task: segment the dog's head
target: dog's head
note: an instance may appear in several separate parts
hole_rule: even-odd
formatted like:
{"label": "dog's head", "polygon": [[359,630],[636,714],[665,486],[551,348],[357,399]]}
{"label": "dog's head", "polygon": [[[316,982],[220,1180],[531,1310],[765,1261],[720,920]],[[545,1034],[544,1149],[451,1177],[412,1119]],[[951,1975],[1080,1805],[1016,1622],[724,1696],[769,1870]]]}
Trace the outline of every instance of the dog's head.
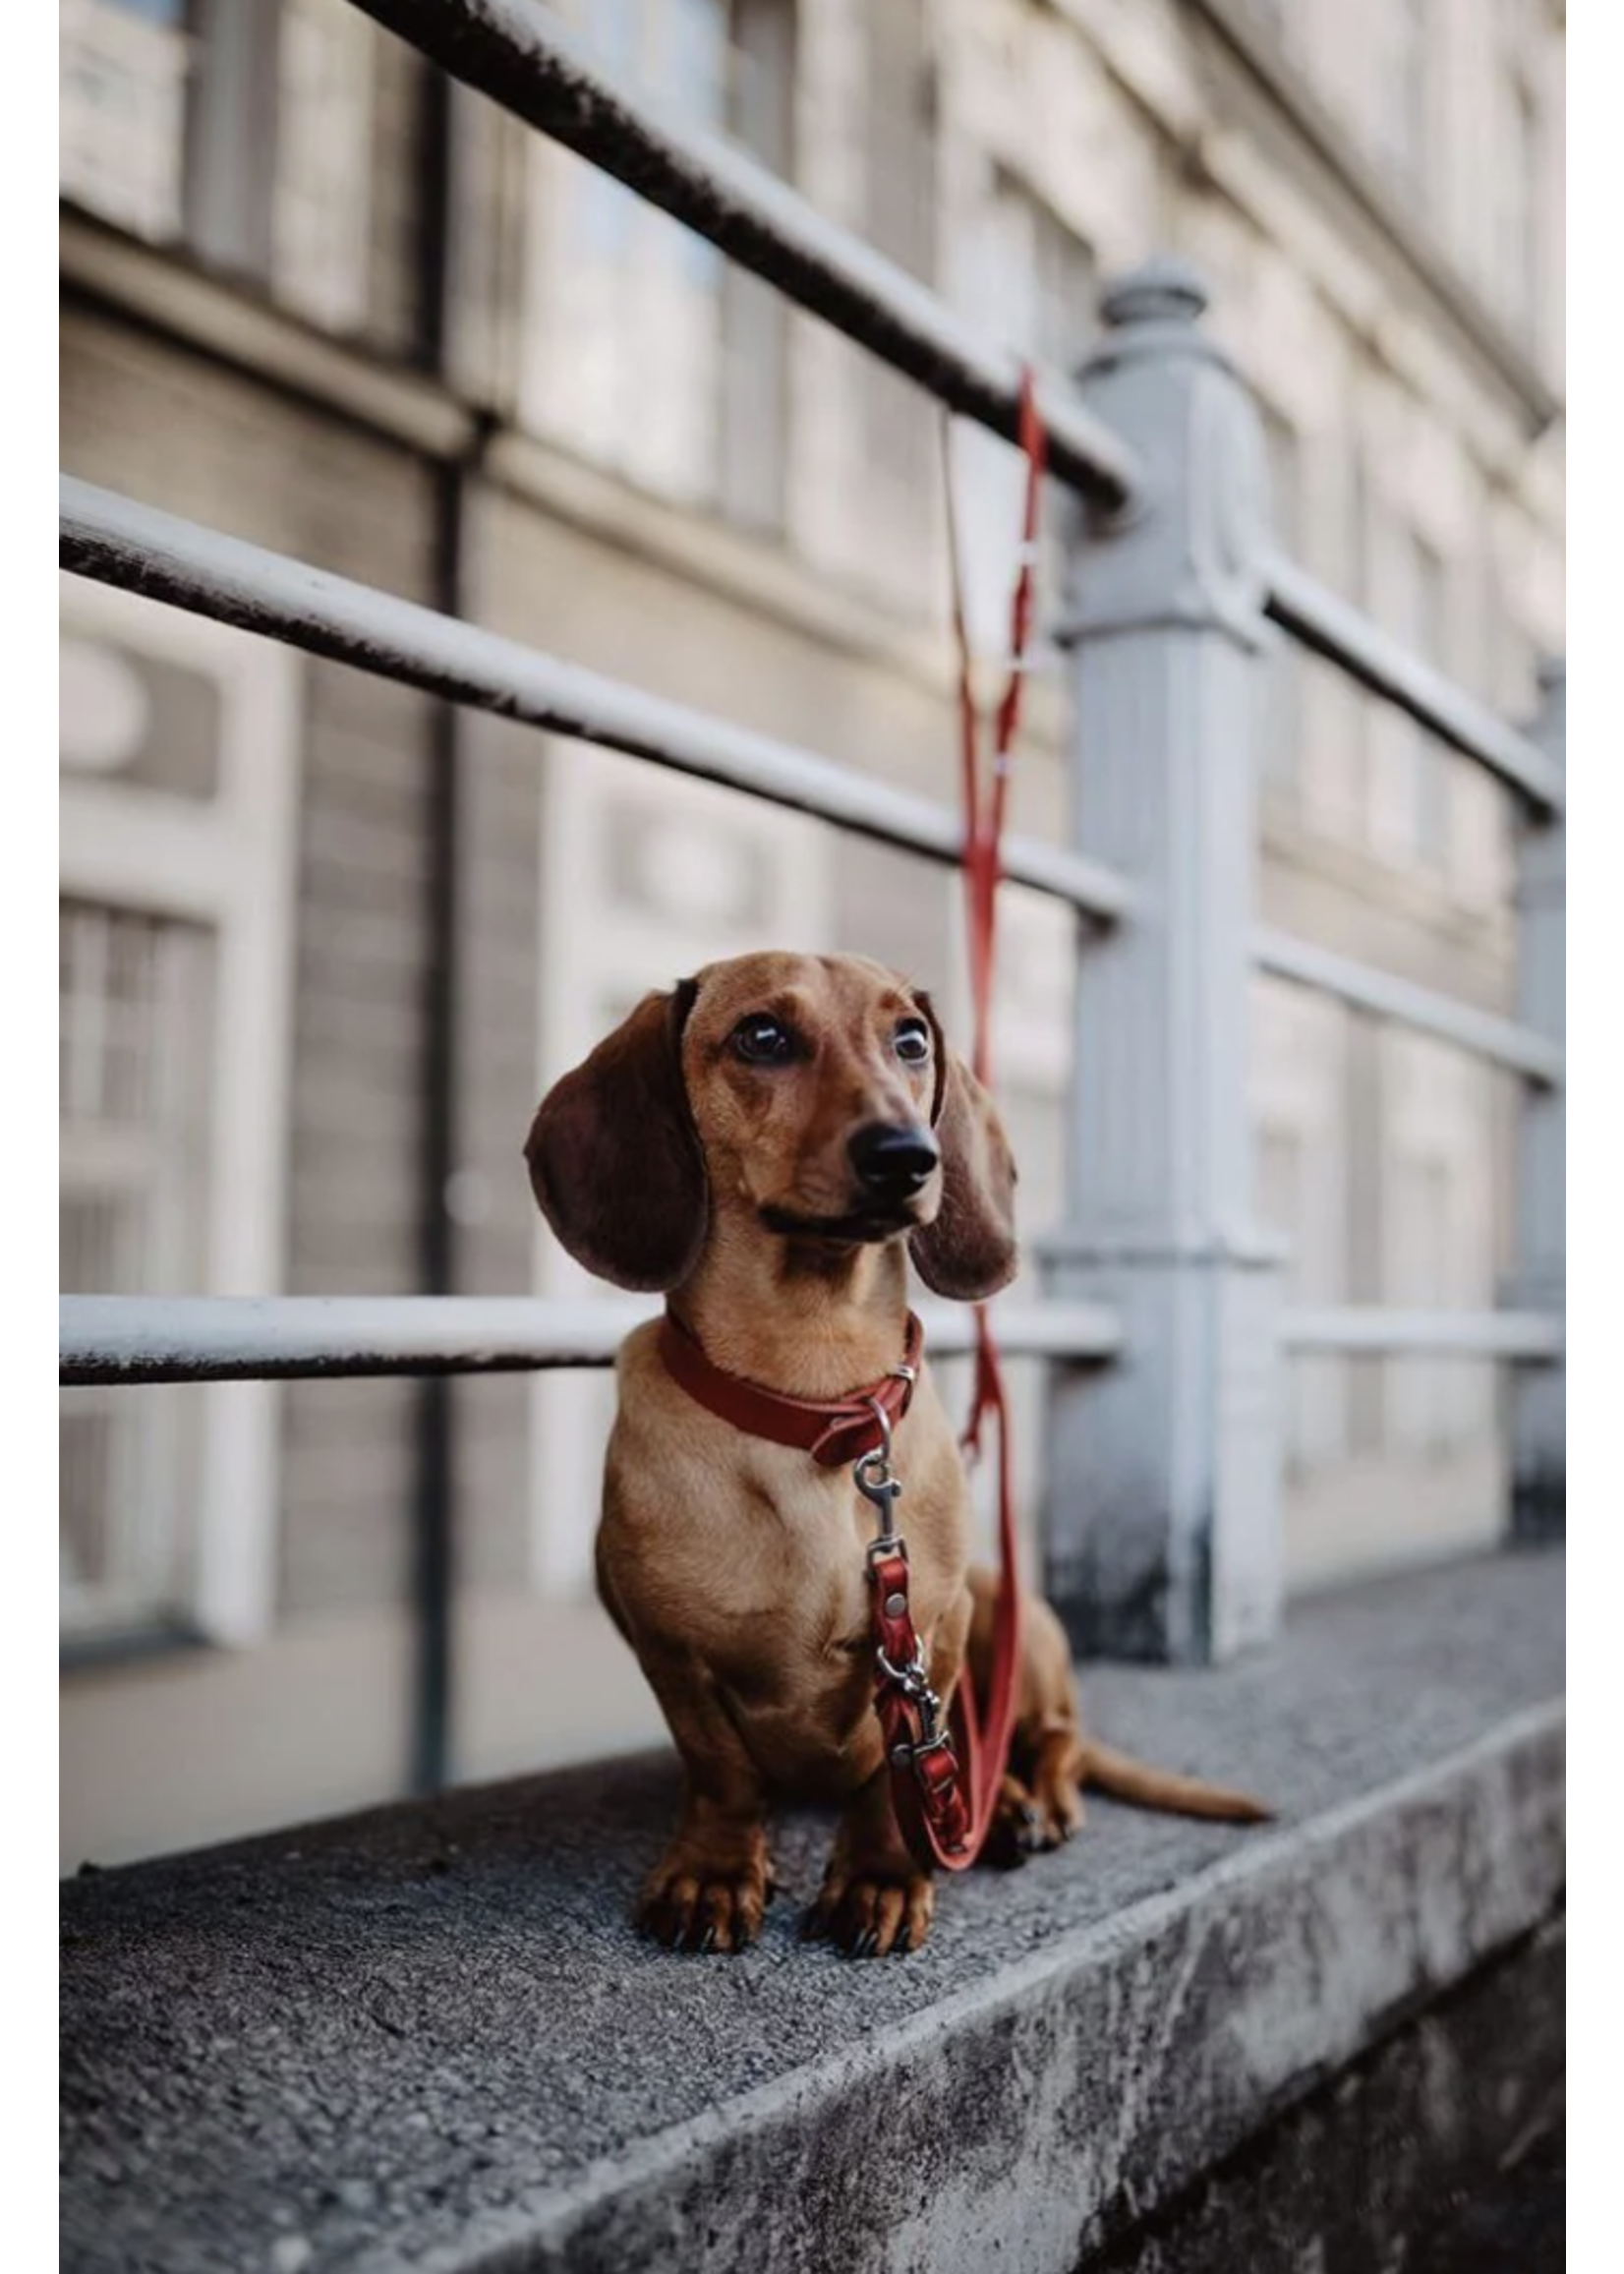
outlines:
{"label": "dog's head", "polygon": [[945,1041],[927,995],[867,959],[764,953],[711,964],[667,994],[652,994],[541,1102],[525,1147],[534,1193],[565,1250],[591,1271],[624,1288],[668,1291],[691,1273],[714,1226],[726,1217],[759,1237],[846,1247],[906,1238],[919,1276],[941,1296],[979,1301],[1008,1283],[1015,1270],[1013,1157],[992,1100]]}

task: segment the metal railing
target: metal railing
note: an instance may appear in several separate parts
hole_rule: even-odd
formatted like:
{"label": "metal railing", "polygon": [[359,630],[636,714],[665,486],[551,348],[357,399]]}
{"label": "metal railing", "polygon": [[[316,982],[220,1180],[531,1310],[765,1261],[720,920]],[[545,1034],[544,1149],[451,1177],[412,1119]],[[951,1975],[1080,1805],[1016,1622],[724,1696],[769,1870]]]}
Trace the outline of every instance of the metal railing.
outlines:
{"label": "metal railing", "polygon": [[1541,818],[1560,814],[1564,800],[1562,772],[1547,752],[1472,700],[1467,693],[1422,659],[1412,654],[1365,615],[1284,557],[1274,554],[1265,562],[1268,615],[1300,644],[1333,664],[1369,692],[1387,700],[1462,754],[1477,761],[1522,796],[1532,811]]}
{"label": "metal railing", "polygon": [[[510,639],[68,478],[61,483],[60,558],[62,567],[269,637],[461,705],[607,747],[812,815],[876,841],[951,864],[960,859],[963,832],[959,814],[791,745],[561,661]],[[1103,921],[1123,915],[1132,900],[1127,881],[1072,852],[1032,840],[1010,838],[1004,846],[1007,875]]]}
{"label": "metal railing", "polygon": [[[1272,1631],[1281,1597],[1279,1364],[1282,1351],[1462,1353],[1517,1361],[1515,1526],[1547,1529],[1562,1507],[1561,997],[1562,771],[1558,699],[1538,742],[1513,731],[1268,546],[1257,409],[1198,325],[1205,298],[1189,271],[1164,261],[1105,294],[1106,338],[1073,391],[1042,382],[1053,472],[1092,501],[1083,598],[1065,634],[1075,658],[1075,807],[1090,832],[1089,851],[1013,840],[1005,872],[1086,916],[1087,983],[1079,987],[1069,1221],[1047,1255],[1051,1302],[1001,1308],[1005,1348],[1053,1360],[1045,1579],[1076,1641],[1092,1649],[1186,1660],[1223,1655]],[[1350,1308],[1281,1312],[1277,1254],[1253,1231],[1244,1041],[1247,988],[1262,969],[1508,1068],[1527,1082],[1516,1275],[1505,1311],[1468,1314]],[[1525,892],[1520,1020],[1495,1017],[1254,922],[1256,698],[1271,637],[1265,618],[1489,772],[1520,799]],[[464,622],[74,481],[62,484],[62,566],[475,708],[706,779],[939,862],[961,857],[959,815],[805,751],[578,668]],[[546,9],[509,0],[357,0],[449,74],[609,172],[962,415],[1014,435],[1016,359],[978,339],[932,294],[732,147],[670,121],[603,80]],[[65,1298],[61,1308],[64,1383],[463,1371],[605,1365],[641,1306],[431,1296],[399,1300]],[[933,1348],[967,1349],[968,1319],[933,1310]]]}
{"label": "metal railing", "polygon": [[[522,1370],[609,1365],[628,1331],[659,1313],[659,1305],[611,1300],[539,1302],[529,1298],[153,1298],[112,1296],[64,1299],[59,1370],[64,1384],[154,1382]],[[999,1308],[999,1343],[1009,1356],[1108,1359],[1122,1348],[1119,1325],[1108,1310],[1083,1304],[1009,1304]],[[917,1307],[933,1356],[965,1356],[974,1350],[973,1320],[963,1310],[929,1301]]]}

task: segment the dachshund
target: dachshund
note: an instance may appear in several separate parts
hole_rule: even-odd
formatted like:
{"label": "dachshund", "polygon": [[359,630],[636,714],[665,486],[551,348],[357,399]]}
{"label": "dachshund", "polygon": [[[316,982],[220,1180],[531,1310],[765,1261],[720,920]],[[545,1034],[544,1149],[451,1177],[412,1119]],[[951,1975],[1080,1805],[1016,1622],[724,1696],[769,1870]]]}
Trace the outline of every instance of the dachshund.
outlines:
{"label": "dachshund", "polygon": [[[773,1887],[765,1815],[772,1800],[834,1802],[842,1810],[808,1929],[853,1956],[918,1949],[932,1922],[935,1883],[899,1825],[877,1712],[865,1550],[873,1526],[844,1462],[830,1467],[701,1403],[672,1371],[671,1340],[710,1370],[793,1400],[838,1401],[898,1371],[909,1334],[908,1266],[940,1297],[978,1303],[1009,1283],[1016,1268],[1014,1158],[992,1099],[945,1039],[929,996],[887,968],[860,957],[759,953],[710,964],[667,993],[652,993],[540,1103],[524,1150],[544,1217],[573,1258],[616,1287],[665,1293],[667,1316],[633,1330],[620,1349],[595,1566],[601,1598],[659,1700],[685,1772],[680,1822],[636,1912],[640,1929],[668,1947],[732,1953],[756,1940]],[[1067,1636],[1049,1605],[1024,1597],[1014,1741],[988,1852],[1009,1863],[1067,1838],[1081,1825],[1083,1783],[1147,1806],[1240,1823],[1268,1815],[1248,1797],[1141,1765],[1084,1736]],[[946,1705],[964,1673],[985,1680],[997,1581],[968,1563],[969,1494],[958,1443],[924,1365],[894,1435],[897,1473],[905,1480],[909,1598],[932,1687]]]}

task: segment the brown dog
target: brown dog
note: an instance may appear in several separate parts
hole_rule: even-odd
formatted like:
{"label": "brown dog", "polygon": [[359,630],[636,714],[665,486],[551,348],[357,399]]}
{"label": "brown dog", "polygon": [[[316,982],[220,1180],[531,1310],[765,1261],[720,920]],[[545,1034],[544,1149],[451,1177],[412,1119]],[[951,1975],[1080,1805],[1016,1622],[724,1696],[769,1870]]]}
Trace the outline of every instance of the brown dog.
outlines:
{"label": "brown dog", "polygon": [[[979,1301],[1008,1283],[1015,1270],[1013,1159],[991,1100],[943,1039],[928,998],[893,973],[860,958],[759,954],[710,965],[667,995],[653,994],[541,1103],[525,1150],[545,1217],[573,1257],[619,1287],[667,1292],[669,1312],[717,1369],[798,1399],[833,1399],[884,1377],[903,1356],[907,1258],[938,1295]],[[932,1919],[934,1886],[899,1833],[876,1714],[864,1552],[874,1526],[844,1464],[822,1468],[803,1450],[747,1433],[692,1398],[667,1369],[654,1323],[632,1332],[622,1348],[596,1559],[601,1595],[661,1702],[685,1770],[685,1802],[676,1835],[644,1890],[638,1923],[668,1946],[733,1951],[755,1940],[772,1884],[764,1818],[769,1798],[839,1799],[845,1807],[810,1925],[854,1955],[919,1947]],[[1067,1640],[1052,1610],[1033,1598],[1025,1603],[1016,1739],[996,1834],[1008,1857],[1066,1838],[1082,1822],[1081,1781],[1150,1806],[1245,1822],[1266,1814],[1247,1798],[1138,1765],[1082,1737]],[[943,1705],[989,1646],[996,1580],[967,1566],[967,1487],[954,1431],[925,1370],[896,1434],[915,1622]]]}

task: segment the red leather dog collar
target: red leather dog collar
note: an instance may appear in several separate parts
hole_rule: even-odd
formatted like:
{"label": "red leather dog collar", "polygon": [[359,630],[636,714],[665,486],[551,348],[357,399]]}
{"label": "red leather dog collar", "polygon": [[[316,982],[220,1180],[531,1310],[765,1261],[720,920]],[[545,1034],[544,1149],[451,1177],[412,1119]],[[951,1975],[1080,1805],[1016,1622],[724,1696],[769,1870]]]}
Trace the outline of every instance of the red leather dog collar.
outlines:
{"label": "red leather dog collar", "polygon": [[669,1375],[697,1402],[743,1432],[811,1453],[822,1467],[847,1464],[882,1446],[882,1431],[872,1409],[878,1403],[893,1425],[908,1410],[922,1354],[923,1330],[917,1315],[909,1312],[901,1364],[876,1383],[832,1400],[803,1400],[776,1392],[714,1366],[690,1332],[667,1311],[662,1323],[659,1349]]}

